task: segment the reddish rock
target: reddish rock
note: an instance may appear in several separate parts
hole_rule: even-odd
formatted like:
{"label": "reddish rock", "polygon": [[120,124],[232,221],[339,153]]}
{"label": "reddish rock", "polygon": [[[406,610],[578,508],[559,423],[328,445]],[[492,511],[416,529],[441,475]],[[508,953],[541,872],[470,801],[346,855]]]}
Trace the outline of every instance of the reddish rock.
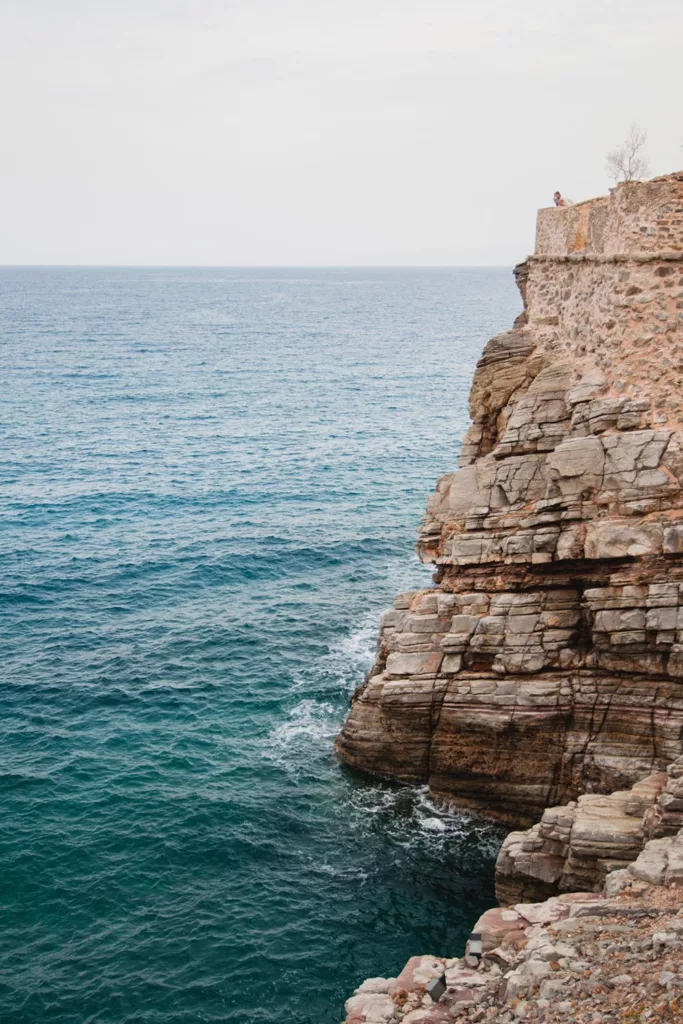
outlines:
{"label": "reddish rock", "polygon": [[488,951],[524,935],[524,930],[529,926],[529,922],[514,910],[495,907],[485,912],[479,919],[473,927],[473,931],[480,932],[482,936],[482,946],[484,951]]}

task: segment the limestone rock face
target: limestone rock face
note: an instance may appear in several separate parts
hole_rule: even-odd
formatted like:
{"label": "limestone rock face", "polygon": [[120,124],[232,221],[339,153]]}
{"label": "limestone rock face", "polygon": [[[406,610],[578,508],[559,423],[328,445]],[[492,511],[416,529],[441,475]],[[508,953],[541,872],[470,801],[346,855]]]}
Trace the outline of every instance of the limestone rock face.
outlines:
{"label": "limestone rock face", "polygon": [[672,844],[658,842],[683,832],[683,754],[669,765],[666,772],[657,772],[635,784],[630,790],[614,792],[608,795],[586,794],[563,806],[546,808],[539,823],[526,831],[509,833],[502,845],[496,862],[496,896],[504,907],[523,899],[542,899],[558,892],[570,892],[579,889],[597,892],[614,885],[617,892],[624,879],[638,873],[643,864],[652,864]]}
{"label": "limestone rock face", "polygon": [[557,892],[601,891],[608,874],[628,867],[641,853],[647,838],[647,816],[664,790],[668,777],[666,773],[655,773],[626,791],[618,791],[608,795],[587,794],[566,805],[546,809],[539,823],[525,832],[512,832],[505,839],[496,863],[496,896],[504,906],[523,900],[543,899]]}
{"label": "limestone rock face", "polygon": [[[642,820],[622,807],[619,795],[650,774],[662,771],[683,751],[683,173],[650,182],[622,185],[608,198],[539,213],[536,253],[516,272],[526,307],[514,330],[489,342],[477,367],[470,395],[472,423],[461,449],[460,467],[437,482],[418,541],[420,557],[436,564],[435,588],[399,596],[382,621],[376,664],[357,693],[336,747],[349,765],[427,784],[452,802],[519,824],[538,819],[544,810],[592,794],[614,794],[604,813],[625,822],[614,829],[630,843],[627,819]],[[575,871],[580,848],[575,841],[573,859],[542,863],[551,888],[562,877],[575,888],[593,879],[593,867]],[[572,818],[576,838],[604,805],[578,801]],[[683,815],[683,782],[675,779],[666,813]],[[592,861],[617,862],[633,860],[617,844]]]}

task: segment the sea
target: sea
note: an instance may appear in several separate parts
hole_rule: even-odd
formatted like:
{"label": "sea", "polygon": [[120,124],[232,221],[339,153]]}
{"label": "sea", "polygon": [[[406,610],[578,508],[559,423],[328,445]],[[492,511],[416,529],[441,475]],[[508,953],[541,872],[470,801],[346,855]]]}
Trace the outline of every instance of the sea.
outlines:
{"label": "sea", "polygon": [[333,745],[354,689],[372,664],[379,618],[397,592],[430,585],[430,568],[419,564],[412,544],[436,477],[456,468],[474,366],[488,337],[509,328],[521,304],[509,269],[1,268],[0,273],[0,651],[0,1021],[4,1024],[340,1024],[345,1000],[366,976],[395,976],[412,954],[458,955],[477,915],[493,901],[492,866],[502,836],[498,827],[437,806],[425,790],[350,771],[337,760]]}

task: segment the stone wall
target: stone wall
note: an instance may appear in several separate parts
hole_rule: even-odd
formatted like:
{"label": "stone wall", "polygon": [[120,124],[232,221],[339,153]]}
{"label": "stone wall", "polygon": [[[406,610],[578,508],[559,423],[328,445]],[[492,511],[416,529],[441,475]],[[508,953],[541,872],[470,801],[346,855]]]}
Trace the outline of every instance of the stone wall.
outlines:
{"label": "stone wall", "polygon": [[657,253],[669,251],[679,252],[683,250],[683,210],[680,187],[683,176],[674,174],[653,179],[647,182],[632,182],[620,185],[610,196],[584,202],[569,208],[551,207],[538,211],[535,254],[539,256],[564,256],[575,253],[609,256],[631,254]]}
{"label": "stone wall", "polygon": [[376,664],[356,696],[336,747],[348,764],[408,780],[427,781],[433,791],[460,805],[514,822],[533,822],[546,807],[574,800],[583,793],[625,790],[648,774],[665,769],[683,748],[683,173],[620,187],[610,196],[575,207],[540,211],[537,253],[516,271],[526,308],[513,330],[490,341],[477,367],[470,398],[472,424],[463,444],[459,469],[439,480],[418,539],[419,555],[437,566],[434,589],[401,596],[383,621]]}
{"label": "stone wall", "polygon": [[673,418],[680,422],[683,397],[683,338],[681,330],[681,290],[683,286],[683,263],[677,255],[646,254],[617,260],[584,256],[532,258],[527,289],[529,327],[537,344],[557,358],[589,360],[609,376],[616,400],[642,397],[645,385],[651,405],[650,423],[664,423]]}

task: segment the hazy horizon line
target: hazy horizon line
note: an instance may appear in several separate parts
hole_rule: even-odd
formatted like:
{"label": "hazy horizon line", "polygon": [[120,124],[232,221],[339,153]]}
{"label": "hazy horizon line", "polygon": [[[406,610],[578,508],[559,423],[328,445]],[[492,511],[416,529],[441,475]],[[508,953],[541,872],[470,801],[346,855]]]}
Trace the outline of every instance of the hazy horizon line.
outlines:
{"label": "hazy horizon line", "polygon": [[222,264],[158,264],[134,263],[72,264],[24,263],[20,264],[0,263],[0,270],[11,269],[165,269],[232,269],[249,270],[290,269],[319,270],[349,269],[353,270],[368,269],[424,269],[429,270],[446,269],[508,269],[515,264],[382,264]]}

